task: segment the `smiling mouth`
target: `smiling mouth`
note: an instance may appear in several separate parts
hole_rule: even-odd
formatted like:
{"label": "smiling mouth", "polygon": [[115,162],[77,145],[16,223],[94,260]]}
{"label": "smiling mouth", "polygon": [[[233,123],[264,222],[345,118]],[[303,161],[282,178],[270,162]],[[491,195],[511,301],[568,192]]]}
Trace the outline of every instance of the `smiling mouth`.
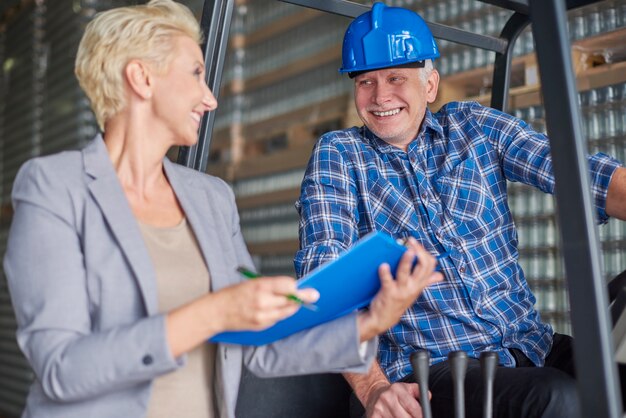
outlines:
{"label": "smiling mouth", "polygon": [[371,111],[372,114],[378,117],[386,117],[393,116],[399,113],[400,113],[401,109],[399,108],[395,108],[397,109],[393,109],[385,111]]}
{"label": "smiling mouth", "polygon": [[198,113],[196,112],[192,112],[191,115],[192,119],[193,119],[198,123],[200,123],[201,119],[202,116]]}

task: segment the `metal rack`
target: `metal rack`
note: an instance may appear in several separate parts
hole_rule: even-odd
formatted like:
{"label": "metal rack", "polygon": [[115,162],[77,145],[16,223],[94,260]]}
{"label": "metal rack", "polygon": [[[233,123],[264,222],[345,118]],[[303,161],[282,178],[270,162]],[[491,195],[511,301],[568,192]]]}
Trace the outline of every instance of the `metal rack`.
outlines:
{"label": "metal rack", "polygon": [[[614,417],[622,416],[623,412],[613,346],[606,288],[601,272],[600,245],[592,207],[585,144],[577,101],[574,76],[570,66],[571,56],[566,11],[598,2],[598,0],[477,0],[510,10],[514,12],[498,37],[482,35],[435,23],[429,23],[434,37],[495,52],[491,106],[506,111],[510,78],[511,60],[516,39],[528,24],[532,23],[544,98],[547,129],[550,138],[557,189],[557,207],[563,241],[562,250],[564,256],[570,300],[572,325],[575,336],[575,361],[583,416]],[[203,46],[207,68],[208,83],[213,92],[219,92],[226,53],[228,37],[235,0],[206,0],[201,21],[207,39]],[[209,112],[203,118],[198,146],[181,150],[178,162],[205,172],[215,112]],[[355,17],[368,10],[368,6],[343,0],[281,0],[289,3],[348,17]]]}

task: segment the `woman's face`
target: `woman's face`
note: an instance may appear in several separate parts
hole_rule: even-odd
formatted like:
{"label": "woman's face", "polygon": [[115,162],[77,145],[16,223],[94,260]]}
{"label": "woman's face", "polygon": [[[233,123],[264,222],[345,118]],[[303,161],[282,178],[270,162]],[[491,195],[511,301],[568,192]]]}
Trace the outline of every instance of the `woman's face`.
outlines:
{"label": "woman's face", "polygon": [[175,45],[172,59],[165,73],[158,75],[154,78],[154,85],[152,103],[154,114],[164,134],[170,134],[175,145],[189,146],[194,145],[197,141],[200,122],[204,113],[216,109],[218,103],[205,82],[203,56],[199,47],[191,38],[184,36],[178,36],[173,41]]}

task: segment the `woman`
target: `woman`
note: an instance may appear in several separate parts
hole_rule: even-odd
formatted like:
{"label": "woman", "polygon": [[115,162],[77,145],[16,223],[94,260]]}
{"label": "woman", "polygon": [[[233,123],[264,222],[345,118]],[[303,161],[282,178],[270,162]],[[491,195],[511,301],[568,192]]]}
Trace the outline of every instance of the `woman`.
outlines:
{"label": "woman", "polygon": [[[199,26],[188,9],[169,0],[155,0],[146,5],[115,9],[98,15],[87,27],[78,50],[75,72],[90,101],[103,133],[84,149],[31,160],[20,170],[12,190],[15,212],[4,263],[18,323],[18,342],[36,374],[23,416],[70,417],[233,417],[243,359],[254,372],[273,375],[334,371],[365,371],[375,351],[375,336],[397,321],[402,312],[427,285],[441,278],[433,272],[435,260],[414,242],[393,280],[388,267],[381,267],[381,290],[367,312],[356,313],[265,347],[251,348],[203,343],[214,334],[227,330],[262,329],[294,313],[299,307],[284,296],[292,293],[311,303],[319,297],[314,290],[298,290],[292,278],[280,277],[241,282],[235,267],[252,263],[241,236],[233,194],[223,181],[170,163],[164,156],[170,147],[194,145],[202,113],[216,109],[217,103],[205,82]],[[414,255],[421,257],[419,266],[411,268]]]}

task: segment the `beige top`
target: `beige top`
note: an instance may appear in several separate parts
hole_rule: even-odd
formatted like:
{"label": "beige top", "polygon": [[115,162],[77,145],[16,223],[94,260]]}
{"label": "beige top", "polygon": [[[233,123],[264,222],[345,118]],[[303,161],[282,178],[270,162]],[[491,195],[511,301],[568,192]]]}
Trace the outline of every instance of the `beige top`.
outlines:
{"label": "beige top", "polygon": [[[210,291],[210,278],[208,270],[192,230],[184,218],[179,225],[169,228],[159,228],[139,223],[142,234],[155,268],[157,279],[159,312],[168,312]],[[213,385],[216,348],[215,344],[204,344],[189,352],[186,365],[172,373],[165,374],[154,380],[148,409],[147,418],[171,418],[175,417],[196,418],[211,418],[218,415],[214,412]]]}

